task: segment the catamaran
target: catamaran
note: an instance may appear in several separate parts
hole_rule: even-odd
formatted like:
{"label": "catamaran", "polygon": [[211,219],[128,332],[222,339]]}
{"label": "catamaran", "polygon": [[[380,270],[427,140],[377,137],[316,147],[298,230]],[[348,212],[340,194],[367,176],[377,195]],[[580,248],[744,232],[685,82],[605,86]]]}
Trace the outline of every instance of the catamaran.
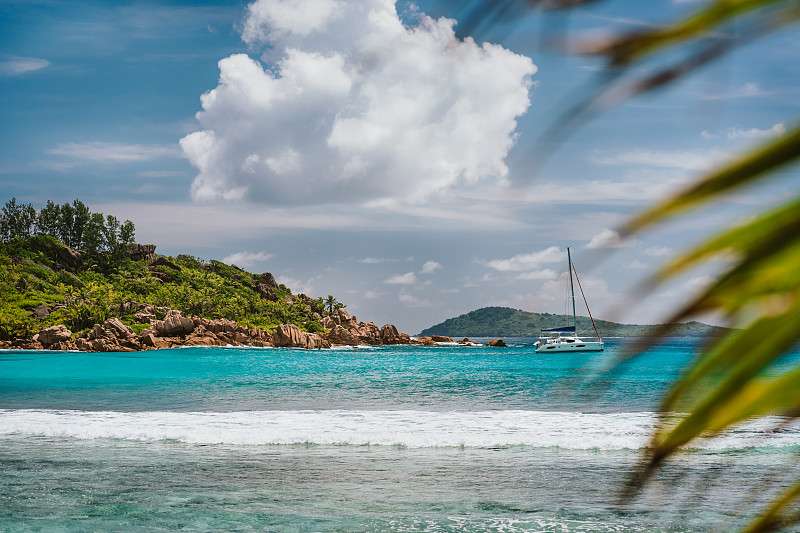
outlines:
{"label": "catamaran", "polygon": [[[535,344],[537,353],[550,351],[557,352],[577,352],[604,351],[604,344],[598,333],[592,317],[576,271],[571,261],[570,247],[567,247],[568,256],[569,284],[572,307],[572,325],[541,330],[549,335],[540,337]],[[576,331],[576,316],[573,277],[573,270],[584,300],[598,340],[587,341],[577,336]]]}

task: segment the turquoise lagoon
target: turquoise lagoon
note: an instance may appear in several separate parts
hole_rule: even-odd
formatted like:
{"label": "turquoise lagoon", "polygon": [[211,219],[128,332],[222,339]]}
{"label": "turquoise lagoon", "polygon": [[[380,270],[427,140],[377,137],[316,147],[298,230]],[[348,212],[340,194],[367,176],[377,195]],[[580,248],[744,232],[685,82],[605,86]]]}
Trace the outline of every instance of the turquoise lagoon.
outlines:
{"label": "turquoise lagoon", "polygon": [[799,476],[800,429],[791,426],[766,438],[757,431],[776,422],[764,419],[683,452],[664,468],[645,492],[632,502],[620,503],[617,497],[646,446],[659,396],[693,356],[695,341],[674,338],[600,381],[596,373],[620,352],[624,341],[608,339],[606,352],[590,354],[535,354],[531,339],[512,339],[508,349],[447,345],[432,347],[368,347],[315,351],[286,349],[198,348],[107,354],[16,351],[0,351],[0,531],[65,531],[498,532],[727,531],[745,522],[767,498]]}

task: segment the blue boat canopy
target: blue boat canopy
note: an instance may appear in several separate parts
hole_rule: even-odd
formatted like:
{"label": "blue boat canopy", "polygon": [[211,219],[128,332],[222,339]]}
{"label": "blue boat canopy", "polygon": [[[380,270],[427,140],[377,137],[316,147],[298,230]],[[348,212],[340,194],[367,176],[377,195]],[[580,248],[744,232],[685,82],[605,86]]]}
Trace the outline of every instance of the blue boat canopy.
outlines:
{"label": "blue boat canopy", "polygon": [[575,326],[567,326],[563,327],[551,328],[547,329],[543,328],[540,330],[543,332],[572,332],[574,333],[576,331]]}

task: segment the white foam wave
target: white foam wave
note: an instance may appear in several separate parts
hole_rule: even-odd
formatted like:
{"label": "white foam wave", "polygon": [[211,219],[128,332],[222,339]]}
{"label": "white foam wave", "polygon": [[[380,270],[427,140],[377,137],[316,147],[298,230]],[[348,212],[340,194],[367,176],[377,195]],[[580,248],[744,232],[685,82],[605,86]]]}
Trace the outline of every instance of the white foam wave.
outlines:
{"label": "white foam wave", "polygon": [[[374,445],[403,446],[411,448],[523,446],[613,450],[641,448],[645,445],[657,419],[653,413],[626,413],[594,414],[514,410],[477,412],[379,411],[318,410],[314,411],[171,412],[167,411],[133,412],[53,410],[0,410],[0,436],[21,435],[91,439],[106,438],[145,441],[171,440],[198,444],[277,445],[308,443],[324,445]],[[795,429],[763,439],[758,431],[775,424],[761,421],[741,428],[721,439],[695,446],[710,449],[734,449],[758,446],[800,446],[800,432]]]}

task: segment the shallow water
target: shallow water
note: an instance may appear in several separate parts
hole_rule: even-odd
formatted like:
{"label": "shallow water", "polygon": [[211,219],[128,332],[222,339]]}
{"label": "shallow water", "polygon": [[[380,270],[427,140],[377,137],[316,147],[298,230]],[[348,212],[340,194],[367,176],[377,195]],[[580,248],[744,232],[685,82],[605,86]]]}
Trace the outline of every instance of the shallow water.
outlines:
{"label": "shallow water", "polygon": [[622,531],[726,531],[744,521],[770,496],[799,474],[800,429],[791,428],[766,440],[755,431],[770,421],[743,428],[717,442],[703,443],[681,453],[637,500],[621,505],[616,502],[653,425],[658,396],[691,357],[694,343],[677,339],[640,358],[598,389],[574,380],[603,367],[620,349],[619,341],[610,340],[605,354],[540,355],[523,339],[508,349],[451,346],[363,348],[317,352],[283,349],[192,348],[127,354],[0,352],[0,531],[423,531],[440,532],[498,531],[599,532]]}

